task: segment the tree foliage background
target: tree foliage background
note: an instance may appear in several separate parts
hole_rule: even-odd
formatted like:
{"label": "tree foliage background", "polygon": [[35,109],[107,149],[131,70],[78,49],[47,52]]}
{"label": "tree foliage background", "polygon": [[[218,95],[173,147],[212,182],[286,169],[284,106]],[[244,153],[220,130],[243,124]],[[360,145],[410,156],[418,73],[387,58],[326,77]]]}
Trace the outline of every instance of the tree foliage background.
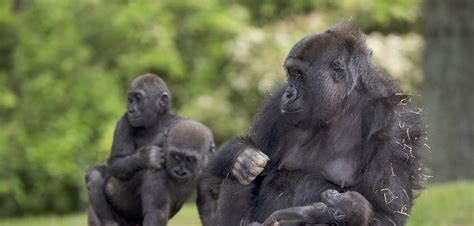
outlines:
{"label": "tree foliage background", "polygon": [[168,83],[173,95],[173,112],[200,121],[212,128],[218,145],[232,137],[245,132],[264,97],[278,81],[284,81],[283,60],[293,44],[306,34],[325,30],[333,23],[344,20],[354,20],[368,34],[367,39],[381,70],[399,82],[405,90],[417,94],[422,78],[420,66],[423,41],[419,33],[421,21],[421,0],[370,1],[344,0],[261,1],[247,0],[228,1],[218,0],[164,0],[160,1],[132,0],[40,0],[36,1],[8,0],[0,2],[0,167],[0,216],[8,216],[49,212],[62,213],[84,209],[86,201],[84,181],[84,172],[89,165],[105,161],[109,152],[115,123],[125,110],[125,92],[130,81],[141,73],[152,72],[158,74]]}

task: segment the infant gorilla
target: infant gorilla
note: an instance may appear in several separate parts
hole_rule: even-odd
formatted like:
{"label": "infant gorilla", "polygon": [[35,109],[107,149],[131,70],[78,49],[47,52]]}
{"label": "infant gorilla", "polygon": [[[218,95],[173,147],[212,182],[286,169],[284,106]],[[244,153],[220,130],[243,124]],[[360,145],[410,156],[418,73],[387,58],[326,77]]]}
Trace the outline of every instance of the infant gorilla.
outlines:
{"label": "infant gorilla", "polygon": [[330,224],[354,226],[367,226],[372,216],[372,208],[370,203],[357,192],[349,191],[344,193],[340,193],[332,188],[322,193],[322,201],[309,206],[293,207],[277,211],[268,217],[263,224],[263,226],[280,225],[298,225],[301,223],[309,224],[314,223],[319,223],[316,225],[325,225]]}
{"label": "infant gorilla", "polygon": [[[114,177],[110,177],[105,187],[107,198],[113,208],[120,217],[119,225],[163,225],[180,210],[184,202],[198,186],[203,169],[207,163],[213,147],[213,137],[211,131],[203,125],[197,122],[190,120],[179,120],[173,123],[163,136],[158,136],[157,141],[152,144],[151,149],[155,149],[159,159],[164,156],[163,165],[158,167],[141,171],[142,177],[133,182],[129,181],[124,181]],[[138,191],[135,191],[135,187],[139,187]],[[141,184],[140,187],[136,183]]]}

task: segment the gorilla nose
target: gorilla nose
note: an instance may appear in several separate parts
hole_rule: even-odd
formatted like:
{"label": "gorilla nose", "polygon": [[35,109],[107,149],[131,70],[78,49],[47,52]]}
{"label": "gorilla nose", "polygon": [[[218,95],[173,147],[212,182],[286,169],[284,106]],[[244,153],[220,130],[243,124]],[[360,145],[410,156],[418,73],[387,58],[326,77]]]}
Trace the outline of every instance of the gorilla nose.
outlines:
{"label": "gorilla nose", "polygon": [[290,85],[292,86],[287,87],[285,92],[282,98],[282,103],[285,104],[289,104],[293,102],[297,99],[297,89],[293,87],[295,86]]}
{"label": "gorilla nose", "polygon": [[187,176],[188,173],[184,170],[176,169],[174,169],[173,172],[176,176],[180,177],[184,177]]}

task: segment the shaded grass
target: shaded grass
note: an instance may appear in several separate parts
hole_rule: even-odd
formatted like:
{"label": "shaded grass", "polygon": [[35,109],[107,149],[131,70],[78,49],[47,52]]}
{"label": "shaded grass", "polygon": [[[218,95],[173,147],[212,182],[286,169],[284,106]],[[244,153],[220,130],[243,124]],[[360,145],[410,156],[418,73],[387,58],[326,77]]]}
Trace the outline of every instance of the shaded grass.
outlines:
{"label": "shaded grass", "polygon": [[[408,226],[474,226],[474,182],[455,182],[451,183],[436,185],[424,191],[420,197],[416,200]],[[0,219],[0,226],[83,226],[87,224],[86,218],[86,214],[71,214],[73,215],[59,216],[27,217],[14,219]],[[169,222],[168,226],[199,226],[200,222],[195,204],[189,203],[184,205],[180,212]]]}

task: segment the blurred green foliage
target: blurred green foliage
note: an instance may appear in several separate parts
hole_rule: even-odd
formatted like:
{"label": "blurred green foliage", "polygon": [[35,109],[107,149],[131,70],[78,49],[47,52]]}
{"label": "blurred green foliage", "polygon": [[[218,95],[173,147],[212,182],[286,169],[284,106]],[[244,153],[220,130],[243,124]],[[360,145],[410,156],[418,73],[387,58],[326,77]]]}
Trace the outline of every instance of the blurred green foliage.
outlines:
{"label": "blurred green foliage", "polygon": [[[245,132],[263,97],[284,75],[281,65],[286,54],[294,43],[306,33],[324,31],[331,23],[352,18],[367,32],[382,32],[380,40],[385,40],[387,31],[398,31],[398,41],[411,40],[420,18],[420,0],[366,1],[362,4],[355,0],[315,1],[278,1],[166,0],[158,1],[136,0],[132,1],[120,0],[52,0],[30,1],[0,1],[0,167],[0,216],[7,216],[48,212],[61,213],[83,209],[85,202],[84,172],[89,165],[105,161],[109,151],[115,123],[124,112],[125,92],[129,83],[134,77],[147,72],[157,73],[168,83],[173,95],[173,108],[176,113],[203,122],[213,130],[217,144],[221,144],[231,137]],[[383,70],[397,78],[413,77],[412,71],[392,72],[380,62]],[[401,54],[401,59],[408,59],[408,66],[417,64],[416,52],[407,56]],[[421,43],[414,41],[414,49],[419,49]],[[388,46],[381,41],[381,48]],[[416,87],[409,83],[406,87]]]}

